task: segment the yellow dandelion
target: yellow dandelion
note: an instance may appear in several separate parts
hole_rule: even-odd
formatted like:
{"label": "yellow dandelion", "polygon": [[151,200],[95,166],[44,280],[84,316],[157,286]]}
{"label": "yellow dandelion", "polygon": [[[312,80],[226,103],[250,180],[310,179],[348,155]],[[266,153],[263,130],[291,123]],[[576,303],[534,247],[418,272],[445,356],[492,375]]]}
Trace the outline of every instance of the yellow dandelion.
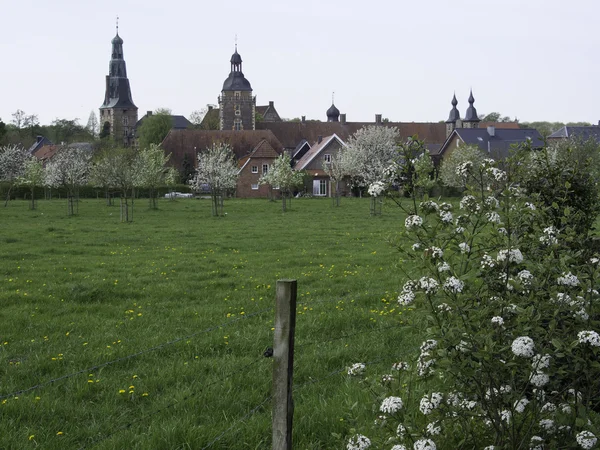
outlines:
{"label": "yellow dandelion", "polygon": [[59,431],[55,434],[58,436],[60,436],[64,434],[62,431]]}
{"label": "yellow dandelion", "polygon": [[122,394],[126,392],[124,389],[120,389],[119,392],[119,394]]}
{"label": "yellow dandelion", "polygon": [[33,440],[35,436],[36,435],[31,434],[33,435],[30,435],[28,439],[29,439],[29,441]]}

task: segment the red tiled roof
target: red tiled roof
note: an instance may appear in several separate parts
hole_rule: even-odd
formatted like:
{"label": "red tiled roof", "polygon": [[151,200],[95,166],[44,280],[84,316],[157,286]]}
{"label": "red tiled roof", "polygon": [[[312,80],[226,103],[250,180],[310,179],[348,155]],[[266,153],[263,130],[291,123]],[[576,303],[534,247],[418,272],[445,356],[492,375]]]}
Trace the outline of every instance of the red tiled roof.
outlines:
{"label": "red tiled roof", "polygon": [[[319,136],[330,136],[335,134],[341,139],[345,141],[357,131],[365,126],[375,124],[371,122],[323,122],[314,121],[298,122],[262,122],[256,124],[257,129],[264,130],[270,130],[286,148],[295,148],[303,138],[310,142],[317,142]],[[392,127],[398,128],[401,137],[405,138],[416,135],[427,143],[443,143],[446,138],[446,132],[445,123],[421,123],[389,122],[381,124],[381,126]]]}
{"label": "red tiled roof", "polygon": [[230,145],[235,155],[238,160],[250,154],[263,139],[277,152],[281,152],[284,148],[273,133],[267,130],[247,131],[234,131],[192,130],[188,129],[182,130],[178,130],[172,129],[161,144],[166,154],[171,153],[170,164],[177,168],[182,168],[184,158],[186,153],[191,162],[195,165],[196,154],[208,148],[215,143],[222,143]]}

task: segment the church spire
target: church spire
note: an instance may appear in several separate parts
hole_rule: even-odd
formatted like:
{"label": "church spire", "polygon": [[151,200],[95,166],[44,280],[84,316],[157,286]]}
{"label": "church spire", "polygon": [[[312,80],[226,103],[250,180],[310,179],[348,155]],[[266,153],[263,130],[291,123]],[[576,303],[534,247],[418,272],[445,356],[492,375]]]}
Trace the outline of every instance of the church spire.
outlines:
{"label": "church spire", "polygon": [[471,89],[469,98],[468,99],[469,106],[466,112],[465,118],[464,120],[465,124],[465,128],[477,128],[480,121],[477,112],[476,108],[474,106],[474,102],[475,100],[473,96],[472,89]]}
{"label": "church spire", "polygon": [[450,112],[449,117],[446,123],[454,123],[458,120],[460,120],[460,114],[457,108],[457,106],[458,102],[456,98],[456,97],[455,93],[451,102],[452,106],[452,108]]}

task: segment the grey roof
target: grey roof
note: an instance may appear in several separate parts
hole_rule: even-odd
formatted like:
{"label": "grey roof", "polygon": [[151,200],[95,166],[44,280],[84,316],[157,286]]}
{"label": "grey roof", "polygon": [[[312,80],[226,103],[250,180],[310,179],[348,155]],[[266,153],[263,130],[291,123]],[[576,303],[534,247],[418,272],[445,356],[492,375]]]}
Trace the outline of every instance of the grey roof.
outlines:
{"label": "grey roof", "polygon": [[233,64],[240,64],[242,63],[242,59],[240,54],[237,51],[237,46],[235,50],[235,51],[231,58],[230,62]]}
{"label": "grey roof", "polygon": [[[170,115],[172,123],[172,129],[186,129],[192,127],[193,125],[185,116],[181,115]],[[148,113],[139,119],[135,126],[136,130],[148,116]]]}
{"label": "grey roof", "polygon": [[533,148],[541,148],[544,144],[543,138],[537,130],[533,129],[507,129],[488,127],[493,129],[493,137],[488,128],[465,128],[455,129],[442,146],[441,153],[445,152],[453,136],[457,134],[464,143],[470,145],[478,145],[486,154],[495,159],[503,159],[508,156],[511,146],[530,142]]}
{"label": "grey roof", "polygon": [[127,77],[126,64],[123,55],[122,38],[117,34],[112,41],[112,48],[111,59],[109,65],[109,73],[106,77],[106,82],[105,99],[100,109],[115,108],[121,108],[128,109],[133,108],[138,109],[133,102],[129,81]]}
{"label": "grey roof", "polygon": [[472,89],[468,100],[469,104],[469,106],[466,112],[465,118],[464,121],[469,122],[479,122],[480,120],[478,116],[476,108],[473,105],[475,100],[472,93]]}
{"label": "grey roof", "polygon": [[600,126],[565,126],[556,131],[547,137],[550,139],[557,138],[566,138],[575,137],[586,141],[590,139],[594,139],[600,143]]}
{"label": "grey roof", "polygon": [[243,73],[240,71],[232,71],[224,82],[222,91],[253,91],[249,81],[245,78]]}

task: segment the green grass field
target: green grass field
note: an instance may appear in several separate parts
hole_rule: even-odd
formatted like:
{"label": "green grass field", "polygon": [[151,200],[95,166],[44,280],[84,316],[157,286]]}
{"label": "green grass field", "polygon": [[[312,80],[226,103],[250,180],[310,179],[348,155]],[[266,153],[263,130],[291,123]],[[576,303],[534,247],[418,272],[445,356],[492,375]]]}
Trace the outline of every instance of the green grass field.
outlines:
{"label": "green grass field", "polygon": [[[149,210],[147,200],[137,200],[133,223],[119,223],[119,209],[95,200],[81,200],[77,217],[66,217],[66,200],[40,201],[36,211],[30,211],[26,202],[14,201],[0,211],[0,320],[0,448],[93,449],[269,449],[271,441],[271,384],[272,360],[261,355],[272,344],[275,288],[278,278],[298,279],[298,305],[294,381],[294,449],[342,449],[352,428],[372,424],[377,396],[340,371],[352,363],[374,361],[379,373],[419,345],[419,327],[397,308],[396,297],[402,278],[396,250],[386,242],[389,235],[400,229],[403,217],[396,205],[384,205],[382,216],[369,217],[369,199],[342,199],[342,207],[332,208],[330,199],[294,199],[291,212],[281,213],[280,204],[262,200],[230,200],[225,203],[226,218],[211,218],[209,200],[159,201],[159,210]],[[49,380],[72,374],[51,384]],[[40,384],[36,389],[14,393]]]}

